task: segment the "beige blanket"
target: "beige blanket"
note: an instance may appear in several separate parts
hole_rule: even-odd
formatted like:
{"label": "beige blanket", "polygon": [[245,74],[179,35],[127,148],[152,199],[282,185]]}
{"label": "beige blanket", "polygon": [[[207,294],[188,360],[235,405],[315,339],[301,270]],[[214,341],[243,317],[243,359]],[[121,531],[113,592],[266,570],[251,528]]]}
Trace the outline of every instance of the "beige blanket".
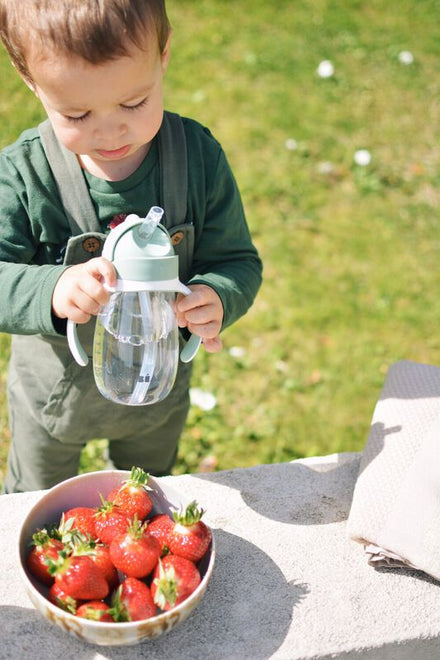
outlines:
{"label": "beige blanket", "polygon": [[370,564],[377,566],[406,567],[420,569],[440,581],[440,367],[403,361],[393,365],[388,372],[379,400],[376,405],[368,438],[362,456],[348,521],[348,536],[363,545]]}

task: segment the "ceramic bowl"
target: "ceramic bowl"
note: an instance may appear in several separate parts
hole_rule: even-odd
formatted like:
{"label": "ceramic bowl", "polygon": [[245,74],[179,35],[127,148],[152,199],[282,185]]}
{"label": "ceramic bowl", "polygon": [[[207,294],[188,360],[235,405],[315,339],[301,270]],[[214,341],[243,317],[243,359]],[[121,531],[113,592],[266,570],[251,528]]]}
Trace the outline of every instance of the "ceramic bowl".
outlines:
{"label": "ceramic bowl", "polygon": [[[29,597],[35,607],[51,623],[87,642],[105,646],[132,645],[159,636],[185,621],[204,596],[213,570],[215,557],[214,538],[208,551],[199,564],[202,580],[197,589],[182,603],[170,611],[142,621],[114,623],[98,622],[74,616],[51,603],[47,598],[47,588],[32,577],[26,567],[26,558],[29,551],[33,533],[37,530],[59,522],[62,511],[77,506],[100,506],[99,492],[105,497],[111,489],[129,477],[129,471],[109,470],[84,474],[62,482],[46,492],[29,512],[24,521],[20,532],[19,541],[20,571]],[[153,504],[152,515],[158,513],[170,513],[185,506],[192,500],[160,480],[150,477],[148,483]]]}

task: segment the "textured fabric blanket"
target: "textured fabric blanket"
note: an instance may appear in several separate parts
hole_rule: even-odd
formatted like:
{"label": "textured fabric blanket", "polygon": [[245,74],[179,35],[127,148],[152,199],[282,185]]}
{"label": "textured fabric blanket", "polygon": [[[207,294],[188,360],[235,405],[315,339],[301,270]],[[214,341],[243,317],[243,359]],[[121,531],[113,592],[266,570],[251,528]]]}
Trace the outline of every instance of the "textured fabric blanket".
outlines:
{"label": "textured fabric blanket", "polygon": [[369,563],[375,566],[402,567],[420,569],[440,581],[440,367],[405,361],[394,364],[388,371],[383,388],[375,408],[369,435],[362,455],[347,526],[349,538],[363,544]]}

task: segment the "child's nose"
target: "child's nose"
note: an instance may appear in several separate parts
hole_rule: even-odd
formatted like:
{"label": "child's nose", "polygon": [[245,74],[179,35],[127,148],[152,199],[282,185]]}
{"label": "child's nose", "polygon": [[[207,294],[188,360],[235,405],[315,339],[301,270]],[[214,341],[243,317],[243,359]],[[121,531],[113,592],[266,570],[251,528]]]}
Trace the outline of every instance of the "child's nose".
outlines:
{"label": "child's nose", "polygon": [[127,124],[115,118],[109,118],[102,121],[97,128],[96,133],[99,138],[107,141],[111,141],[119,138],[124,135],[127,131]]}

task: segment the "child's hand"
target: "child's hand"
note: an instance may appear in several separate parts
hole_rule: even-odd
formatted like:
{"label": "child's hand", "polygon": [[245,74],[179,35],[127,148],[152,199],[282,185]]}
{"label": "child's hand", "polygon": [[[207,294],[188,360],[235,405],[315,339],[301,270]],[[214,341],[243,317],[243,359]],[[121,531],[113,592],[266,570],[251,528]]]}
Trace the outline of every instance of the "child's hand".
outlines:
{"label": "child's hand", "polygon": [[107,303],[110,295],[104,286],[105,282],[110,288],[116,284],[116,274],[113,264],[105,258],[98,257],[81,264],[67,268],[56,283],[52,297],[52,312],[59,318],[67,318],[79,324],[87,322],[91,317],[99,312],[100,306]]}
{"label": "child's hand", "polygon": [[197,284],[189,286],[191,293],[187,297],[182,294],[178,294],[176,301],[176,316],[179,327],[187,327],[189,331],[201,337],[205,348],[209,352],[214,353],[220,351],[222,347],[222,342],[219,336],[223,318],[223,306],[220,298],[216,292],[210,287],[206,285]]}

